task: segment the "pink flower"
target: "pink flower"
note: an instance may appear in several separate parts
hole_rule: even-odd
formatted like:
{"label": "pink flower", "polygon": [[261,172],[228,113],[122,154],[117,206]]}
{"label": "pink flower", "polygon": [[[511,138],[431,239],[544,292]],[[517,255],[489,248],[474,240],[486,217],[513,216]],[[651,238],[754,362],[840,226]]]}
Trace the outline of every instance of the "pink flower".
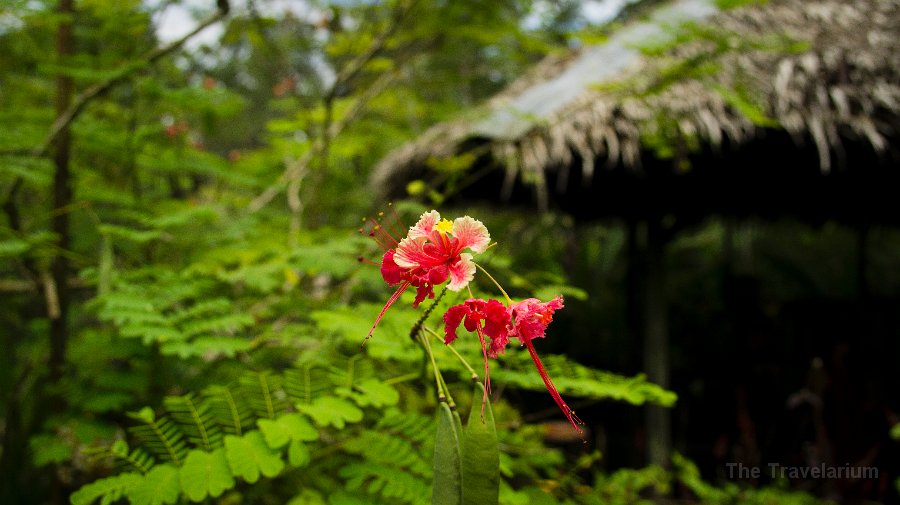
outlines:
{"label": "pink flower", "polygon": [[458,291],[466,286],[473,279],[476,267],[469,252],[480,253],[487,249],[491,237],[482,222],[467,216],[452,221],[442,219],[436,209],[423,214],[415,225],[409,228],[408,235],[397,243],[378,223],[370,234],[387,249],[383,256],[380,268],[383,279],[390,285],[399,285],[381,311],[366,338],[370,337],[386,311],[409,286],[417,287],[414,308],[427,298],[434,298],[434,287],[450,280],[447,289]]}
{"label": "pink flower", "polygon": [[451,291],[458,291],[466,286],[474,277],[475,265],[472,261],[472,255],[462,251],[469,249],[476,253],[484,252],[490,241],[489,233],[481,222],[468,216],[455,219],[452,223],[447,220],[441,220],[438,212],[434,210],[422,215],[418,223],[410,229],[408,236],[400,241],[392,258],[393,262],[401,269],[405,269],[410,275],[425,279],[432,286],[450,280],[448,287]]}
{"label": "pink flower", "polygon": [[515,336],[527,347],[531,357],[546,387],[557,404],[572,425],[579,433],[583,433],[579,426],[584,423],[576,416],[574,412],[564,401],[546,371],[532,343],[535,338],[544,338],[547,326],[552,322],[553,313],[564,307],[561,295],[548,302],[543,302],[533,297],[511,305],[510,310],[514,318],[514,323],[510,334]]}
{"label": "pink flower", "polygon": [[552,300],[548,302],[542,302],[535,298],[529,298],[511,305],[511,311],[515,318],[514,333],[525,346],[533,338],[544,338],[547,326],[551,323],[554,312],[564,307],[562,297],[558,295]]}

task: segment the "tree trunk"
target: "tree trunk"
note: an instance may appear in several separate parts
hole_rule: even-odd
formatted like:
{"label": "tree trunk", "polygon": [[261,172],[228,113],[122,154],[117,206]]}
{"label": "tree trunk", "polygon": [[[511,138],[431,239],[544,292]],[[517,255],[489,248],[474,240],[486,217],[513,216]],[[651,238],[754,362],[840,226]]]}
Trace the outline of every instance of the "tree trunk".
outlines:
{"label": "tree trunk", "polygon": [[[65,374],[68,339],[68,319],[70,295],[68,280],[71,267],[68,254],[71,245],[70,226],[70,217],[72,198],[72,189],[70,165],[71,132],[68,123],[60,132],[53,146],[52,155],[55,169],[53,182],[52,215],[52,229],[57,238],[57,252],[50,265],[50,277],[44,284],[48,315],[50,319],[50,353],[48,365],[48,384],[53,392],[44,394],[45,404],[41,411],[45,413],[59,413],[65,411],[65,400],[59,385]],[[59,64],[67,64],[74,53],[73,26],[74,0],[60,0],[56,10],[64,18],[59,26],[57,34],[57,56]],[[56,82],[56,107],[57,119],[64,115],[72,103],[73,95],[73,82],[71,77],[60,73]],[[66,503],[63,483],[54,478],[50,496],[53,503]],[[40,425],[31,427],[40,430]]]}
{"label": "tree trunk", "polygon": [[[72,198],[70,163],[70,129],[67,125],[57,138],[53,151],[53,160],[55,168],[53,187],[52,229],[57,237],[58,252],[51,265],[51,274],[52,284],[46,285],[48,301],[53,299],[53,293],[49,291],[55,288],[56,308],[51,302],[48,311],[51,319],[49,372],[51,382],[57,382],[63,376],[68,337],[67,322],[69,303],[69,291],[67,283],[70,267],[67,252],[70,247],[70,228],[69,215]],[[59,63],[65,64],[74,51],[72,18],[74,11],[73,0],[60,0],[57,10],[60,15],[67,17],[59,26],[57,36],[57,54]],[[62,116],[71,105],[73,94],[73,83],[71,77],[61,74],[57,77],[56,107],[57,117]]]}

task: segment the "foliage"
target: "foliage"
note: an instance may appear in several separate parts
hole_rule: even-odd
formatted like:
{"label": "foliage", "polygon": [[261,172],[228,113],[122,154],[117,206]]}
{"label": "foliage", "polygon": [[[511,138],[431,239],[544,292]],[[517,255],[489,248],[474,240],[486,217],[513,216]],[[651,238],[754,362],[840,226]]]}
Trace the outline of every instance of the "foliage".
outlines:
{"label": "foliage", "polygon": [[[73,505],[201,503],[377,504],[417,503],[431,494],[438,423],[423,349],[407,337],[419,313],[410,310],[390,312],[363,353],[358,349],[384,294],[377,269],[356,260],[375,254],[352,231],[374,204],[363,181],[378,158],[432,123],[493,94],[563,39],[575,2],[562,2],[537,30],[524,28],[521,20],[543,6],[527,1],[315,2],[310,15],[264,10],[265,2],[248,2],[248,10],[233,9],[220,34],[148,61],[164,46],[157,24],[170,6],[187,7],[187,2],[77,0],[74,13],[56,13],[57,2],[13,0],[0,7],[0,279],[0,427],[0,502],[29,505],[67,498]],[[493,377],[507,389],[488,404],[481,424],[479,391],[468,397],[470,375],[449,348],[435,344],[434,361],[462,405],[472,405],[465,430],[452,412],[463,479],[482,483],[462,490],[461,500],[509,503],[596,503],[584,490],[589,478],[610,497],[645,486],[656,470],[591,475],[597,456],[546,444],[544,426],[522,420],[515,391],[545,389],[522,352],[509,351]],[[491,255],[491,264],[510,274],[512,289],[522,293],[563,293],[572,301],[615,296],[572,286],[575,277],[557,260],[567,243],[547,229],[573,230],[549,215],[536,222],[495,212],[491,218],[530,254]],[[672,405],[675,396],[642,378],[616,375],[550,352],[544,359],[562,393],[589,403],[609,400]],[[72,144],[66,157],[71,178],[61,183],[57,152],[38,152],[57,116],[58,82],[70,77],[76,96],[113,77],[116,84],[89,98],[65,129]],[[612,272],[624,239],[613,231],[594,242],[605,272]],[[56,54],[58,31],[70,21],[74,27],[72,55]],[[463,339],[454,348],[469,361],[481,356],[476,339]],[[416,203],[397,204],[402,220],[422,212]]]}
{"label": "foliage", "polygon": [[[422,483],[436,474],[423,455],[431,446],[435,423],[408,409],[397,410],[401,397],[391,378],[379,377],[377,370],[400,370],[424,358],[413,343],[394,342],[400,335],[380,335],[367,346],[368,359],[352,352],[353,346],[371,322],[372,309],[347,311],[322,311],[313,315],[318,335],[331,335],[327,341],[307,337],[304,344],[318,346],[315,353],[302,354],[295,364],[280,371],[244,372],[230,385],[209,386],[200,393],[166,397],[161,413],[147,407],[130,414],[135,423],[129,431],[138,445],[132,451],[121,440],[96,455],[125,461],[128,472],[89,484],[73,495],[72,503],[88,503],[125,496],[133,503],[143,503],[147,489],[157,489],[163,502],[173,496],[185,496],[194,501],[235,491],[240,481],[252,484],[275,478],[303,482],[302,488],[328,494],[329,487],[319,487],[311,476],[335,471],[350,496],[393,503],[415,503],[428,493]],[[435,486],[458,488],[464,472],[473,483],[486,478],[485,484],[465,489],[472,494],[459,503],[479,503],[492,486],[496,494],[497,477],[483,476],[478,470],[499,456],[483,452],[497,436],[488,404],[485,424],[480,420],[480,402],[474,401],[465,431],[444,402],[435,447],[452,451],[446,454],[435,451],[435,469],[454,468],[443,460],[456,454],[456,481],[435,480]],[[560,377],[560,386],[573,395],[599,399],[614,397],[616,388],[626,392],[618,398],[633,402],[665,401],[665,395],[658,397],[641,389],[650,385],[637,378],[616,387],[618,380],[557,357],[550,360],[552,367],[576,370],[571,378]],[[525,378],[529,362],[507,360],[501,377],[508,376],[510,387],[544,388]],[[442,367],[458,366],[451,353],[435,353]],[[345,457],[318,457],[336,443]],[[477,356],[474,341],[460,346],[461,351]],[[441,443],[442,438],[452,435],[454,443]],[[384,363],[377,367],[371,366],[371,359]]]}

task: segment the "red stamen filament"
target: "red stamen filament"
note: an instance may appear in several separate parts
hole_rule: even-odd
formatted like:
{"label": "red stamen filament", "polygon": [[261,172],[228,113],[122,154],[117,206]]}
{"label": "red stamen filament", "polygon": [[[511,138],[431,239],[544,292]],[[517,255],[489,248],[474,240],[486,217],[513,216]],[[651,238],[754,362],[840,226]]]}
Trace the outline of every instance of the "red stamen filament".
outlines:
{"label": "red stamen filament", "polygon": [[372,227],[368,234],[376,243],[381,248],[384,250],[392,249],[397,247],[399,243],[379,222],[371,218],[368,220],[372,223]]}
{"label": "red stamen filament", "polygon": [[525,344],[538,371],[552,397],[567,418],[582,438],[584,437],[584,431],[578,426],[585,424],[575,414],[573,410],[565,403],[546,371],[533,345],[531,339],[526,339]]}
{"label": "red stamen filament", "polygon": [[407,228],[403,225],[398,213],[396,211],[391,202],[387,203],[391,213],[390,219],[385,221],[385,227],[390,234],[396,236],[401,237],[406,236]]}
{"label": "red stamen filament", "polygon": [[481,412],[482,421],[484,421],[484,411],[487,399],[490,394],[491,388],[489,370],[489,365],[486,341],[480,319],[479,321],[476,321],[476,329],[479,337],[484,359],[484,389]]}
{"label": "red stamen filament", "polygon": [[401,295],[410,284],[409,280],[401,283],[397,289],[392,295],[382,309],[364,340],[359,347],[362,348],[372,335],[375,329],[388,309]]}

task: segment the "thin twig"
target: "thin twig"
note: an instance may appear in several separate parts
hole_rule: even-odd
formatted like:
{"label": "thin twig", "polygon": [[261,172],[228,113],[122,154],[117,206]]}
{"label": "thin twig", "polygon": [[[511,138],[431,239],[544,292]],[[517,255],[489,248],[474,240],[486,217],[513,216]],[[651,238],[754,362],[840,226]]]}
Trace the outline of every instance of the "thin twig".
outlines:
{"label": "thin twig", "polygon": [[327,147],[327,142],[330,142],[340,134],[361,115],[369,101],[386,89],[398,77],[398,71],[384,73],[358,98],[340,120],[331,124],[327,131],[322,133],[321,137],[317,138],[312,147],[299,158],[288,165],[277,181],[267,188],[248,205],[249,212],[254,213],[260,210],[271,202],[279,193],[284,185],[294,180],[307,169],[315,158],[320,158]]}
{"label": "thin twig", "polygon": [[[321,160],[321,168],[325,168],[331,143],[349,124],[356,120],[370,100],[382,92],[398,76],[396,70],[382,74],[354,103],[338,122],[333,122],[333,103],[339,90],[343,88],[360,73],[365,66],[384,49],[389,39],[399,28],[418,0],[413,0],[407,3],[402,3],[393,11],[389,25],[373,41],[366,50],[348,63],[338,74],[323,99],[325,114],[320,135],[309,150],[302,155],[295,163],[289,164],[276,182],[267,188],[248,205],[249,212],[255,213],[270,203],[286,184],[290,185],[287,191],[298,192],[300,188],[295,182],[300,173],[307,171],[310,164],[315,158]],[[288,194],[289,198],[298,199]]]}

